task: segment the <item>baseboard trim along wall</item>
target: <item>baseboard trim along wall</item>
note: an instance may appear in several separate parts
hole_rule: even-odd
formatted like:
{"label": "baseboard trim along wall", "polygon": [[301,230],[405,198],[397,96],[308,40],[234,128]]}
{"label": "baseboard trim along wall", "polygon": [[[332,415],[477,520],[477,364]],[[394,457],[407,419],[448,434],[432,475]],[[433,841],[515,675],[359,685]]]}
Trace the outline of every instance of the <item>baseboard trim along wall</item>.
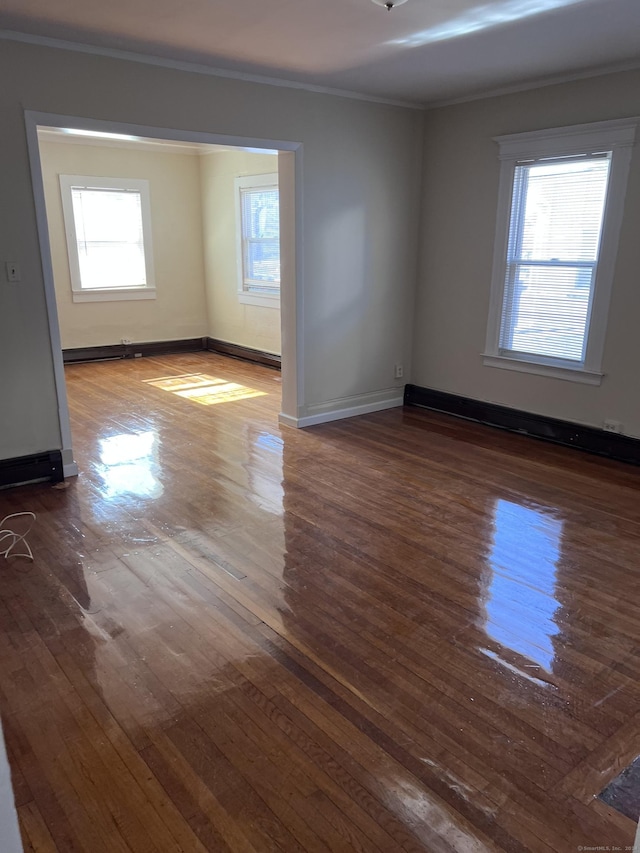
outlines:
{"label": "baseboard trim along wall", "polygon": [[208,337],[125,344],[119,344],[63,349],[64,364],[99,360],[120,359],[206,351],[214,352],[279,369],[281,369],[281,356]]}
{"label": "baseboard trim along wall", "polygon": [[410,384],[405,386],[404,405],[426,408],[563,445],[633,464],[640,464],[640,440],[600,429],[553,418],[436,390]]}
{"label": "baseboard trim along wall", "polygon": [[97,346],[63,349],[63,360],[65,364],[77,362],[114,359],[119,359],[201,351],[207,349],[204,337],[167,341],[146,342]]}
{"label": "baseboard trim along wall", "polygon": [[268,366],[277,369],[281,369],[281,356],[252,348],[219,340],[214,338],[209,337],[205,339],[206,341],[206,349],[210,351]]}
{"label": "baseboard trim along wall", "polygon": [[47,481],[60,482],[64,479],[62,454],[60,450],[54,450],[10,459],[0,460],[0,488],[35,482]]}
{"label": "baseboard trim along wall", "polygon": [[[399,389],[394,388],[386,391],[376,392],[344,398],[327,402],[317,406],[309,405],[305,414],[296,418],[288,415],[279,415],[279,421],[281,425],[302,428],[366,414],[403,406],[403,398],[398,395]],[[390,396],[391,392],[395,396]]]}

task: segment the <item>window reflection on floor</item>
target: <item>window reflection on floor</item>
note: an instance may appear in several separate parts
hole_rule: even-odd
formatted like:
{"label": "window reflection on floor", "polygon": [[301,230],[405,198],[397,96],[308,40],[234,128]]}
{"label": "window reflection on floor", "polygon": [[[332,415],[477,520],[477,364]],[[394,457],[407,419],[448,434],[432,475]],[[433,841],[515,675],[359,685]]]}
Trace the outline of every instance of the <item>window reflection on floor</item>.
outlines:
{"label": "window reflection on floor", "polygon": [[223,379],[200,373],[166,377],[147,380],[143,380],[145,383],[198,403],[202,405],[210,405],[247,399],[262,396],[266,396],[266,392],[259,391],[237,383],[229,382]]}
{"label": "window reflection on floor", "polygon": [[[498,499],[495,506],[493,543],[489,556],[491,577],[485,602],[485,631],[489,638],[551,673],[554,655],[553,637],[560,631],[553,618],[559,606],[555,596],[556,572],[561,550],[562,522],[550,513]],[[531,667],[524,675],[536,676],[536,667]]]}
{"label": "window reflection on floor", "polygon": [[249,482],[251,486],[250,498],[259,508],[276,515],[281,515],[283,510],[282,460],[283,454],[283,442],[281,437],[272,434],[249,425],[247,430],[250,461],[246,467]]}
{"label": "window reflection on floor", "polygon": [[99,440],[100,473],[104,481],[106,497],[111,497],[126,494],[147,498],[158,498],[163,492],[163,486],[153,473],[156,465],[157,437],[151,430],[142,433],[120,434]]}

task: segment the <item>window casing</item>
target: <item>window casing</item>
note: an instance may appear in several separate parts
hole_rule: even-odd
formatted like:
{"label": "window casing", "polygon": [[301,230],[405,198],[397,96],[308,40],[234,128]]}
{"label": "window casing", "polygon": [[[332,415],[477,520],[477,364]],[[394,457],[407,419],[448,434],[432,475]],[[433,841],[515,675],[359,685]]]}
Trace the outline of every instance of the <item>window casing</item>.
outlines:
{"label": "window casing", "polygon": [[149,191],[148,180],[60,175],[60,183],[68,253],[73,302],[143,299],[155,298]]}
{"label": "window casing", "polygon": [[238,298],[240,302],[265,307],[278,307],[280,298],[280,243],[278,174],[266,174],[237,178],[235,182],[238,283]]}
{"label": "window casing", "polygon": [[484,364],[599,385],[610,295],[630,159],[637,121],[633,119],[557,129],[497,138],[502,160],[490,311]]}

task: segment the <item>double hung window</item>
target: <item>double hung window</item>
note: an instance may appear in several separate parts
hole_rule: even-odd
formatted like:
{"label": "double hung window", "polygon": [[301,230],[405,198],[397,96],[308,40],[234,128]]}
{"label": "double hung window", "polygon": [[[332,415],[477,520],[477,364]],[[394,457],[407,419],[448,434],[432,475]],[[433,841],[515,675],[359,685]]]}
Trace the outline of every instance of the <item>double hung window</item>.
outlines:
{"label": "double hung window", "polygon": [[280,242],[278,174],[267,174],[236,179],[236,211],[238,259],[238,297],[241,302],[278,307],[280,294]]}
{"label": "double hung window", "polygon": [[151,223],[148,182],[144,180],[60,175],[60,181],[73,297],[73,301],[89,301],[155,298],[151,241]]}
{"label": "double hung window", "polygon": [[599,384],[607,313],[630,154],[636,121],[603,123],[499,138],[502,169],[491,305],[485,357],[486,364]]}

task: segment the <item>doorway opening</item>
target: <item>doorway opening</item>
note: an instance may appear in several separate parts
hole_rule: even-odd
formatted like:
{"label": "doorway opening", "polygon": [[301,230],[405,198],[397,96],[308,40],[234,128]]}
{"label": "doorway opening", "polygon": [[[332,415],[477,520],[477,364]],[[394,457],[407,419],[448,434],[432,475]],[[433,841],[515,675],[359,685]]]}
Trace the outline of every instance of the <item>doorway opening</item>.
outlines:
{"label": "doorway opening", "polygon": [[[296,248],[300,144],[185,132],[26,112],[26,119],[58,398],[65,476],[76,473],[66,395],[64,362],[99,357],[133,357],[159,351],[187,351],[201,348],[243,356],[282,365],[281,422],[290,423],[299,410],[301,368],[299,274]],[[198,396],[199,381],[191,391]]]}

